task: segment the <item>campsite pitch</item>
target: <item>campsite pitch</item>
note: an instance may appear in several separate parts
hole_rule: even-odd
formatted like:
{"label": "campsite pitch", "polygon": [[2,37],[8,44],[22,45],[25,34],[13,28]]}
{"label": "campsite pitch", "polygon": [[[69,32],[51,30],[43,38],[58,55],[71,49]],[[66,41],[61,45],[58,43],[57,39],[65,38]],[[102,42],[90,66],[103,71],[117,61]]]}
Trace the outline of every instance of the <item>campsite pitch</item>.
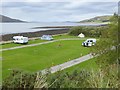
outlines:
{"label": "campsite pitch", "polygon": [[67,41],[59,41],[43,45],[36,46],[32,47],[28,47],[14,50],[7,51],[3,51],[3,61],[2,59],[3,67],[3,77],[7,77],[5,76],[9,75],[10,71],[11,70],[15,69],[19,69],[27,71],[34,72],[57,65],[63,63],[67,61],[72,60],[76,58],[80,57],[89,53],[89,48],[85,47],[84,47],[80,44],[85,40],[71,40]]}

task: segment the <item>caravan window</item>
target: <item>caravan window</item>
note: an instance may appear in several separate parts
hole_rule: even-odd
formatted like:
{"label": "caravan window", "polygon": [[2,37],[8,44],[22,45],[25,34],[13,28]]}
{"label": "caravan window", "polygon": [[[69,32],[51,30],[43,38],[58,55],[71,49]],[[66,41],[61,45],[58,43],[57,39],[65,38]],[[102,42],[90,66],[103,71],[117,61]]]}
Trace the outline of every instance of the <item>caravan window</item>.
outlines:
{"label": "caravan window", "polygon": [[86,41],[89,42],[90,42],[90,40]]}
{"label": "caravan window", "polygon": [[86,42],[93,42],[93,40],[89,40]]}
{"label": "caravan window", "polygon": [[90,42],[93,42],[93,40],[90,40]]}

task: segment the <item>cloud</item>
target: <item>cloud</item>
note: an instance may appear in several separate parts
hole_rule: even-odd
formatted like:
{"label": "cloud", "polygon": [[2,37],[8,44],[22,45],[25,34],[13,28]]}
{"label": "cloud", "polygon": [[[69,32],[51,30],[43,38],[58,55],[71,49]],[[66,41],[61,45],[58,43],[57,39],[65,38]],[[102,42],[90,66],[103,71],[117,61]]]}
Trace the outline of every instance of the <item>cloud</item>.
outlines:
{"label": "cloud", "polygon": [[[2,2],[29,2],[27,3],[36,2],[99,2],[102,0],[2,0]],[[119,2],[119,0],[105,0],[103,1],[101,2]]]}
{"label": "cloud", "polygon": [[68,0],[72,2],[33,2],[33,0],[28,0],[25,2],[5,2],[2,4],[3,12],[0,12],[1,13],[4,15],[9,16],[13,18],[20,19],[28,21],[50,21],[48,22],[55,21],[77,21],[82,20],[88,18],[89,18],[100,15],[108,15],[112,14],[117,11],[118,7],[117,6],[117,2],[84,2],[86,1],[82,2],[83,0],[75,2],[72,1],[74,0]]}

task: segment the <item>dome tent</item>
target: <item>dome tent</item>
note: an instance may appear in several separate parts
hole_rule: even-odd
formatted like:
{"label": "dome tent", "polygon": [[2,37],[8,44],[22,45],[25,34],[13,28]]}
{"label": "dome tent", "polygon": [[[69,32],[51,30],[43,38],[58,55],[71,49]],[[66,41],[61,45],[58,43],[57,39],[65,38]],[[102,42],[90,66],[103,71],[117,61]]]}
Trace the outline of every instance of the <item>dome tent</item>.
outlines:
{"label": "dome tent", "polygon": [[78,37],[83,38],[86,36],[82,33],[81,32],[78,36]]}

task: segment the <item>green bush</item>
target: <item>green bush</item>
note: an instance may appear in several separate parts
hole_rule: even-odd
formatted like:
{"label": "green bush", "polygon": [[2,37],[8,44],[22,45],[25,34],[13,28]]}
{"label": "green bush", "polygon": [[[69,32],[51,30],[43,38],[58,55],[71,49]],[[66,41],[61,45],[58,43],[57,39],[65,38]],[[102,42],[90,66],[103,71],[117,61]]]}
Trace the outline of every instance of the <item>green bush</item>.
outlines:
{"label": "green bush", "polygon": [[85,32],[83,27],[72,27],[70,32],[68,33],[71,35],[75,35],[76,36],[80,34],[80,33],[84,33]]}
{"label": "green bush", "polygon": [[118,71],[117,72],[118,67],[115,63],[114,65],[111,65],[107,67],[108,68],[104,70],[100,69],[98,70],[100,71],[89,71],[85,70],[79,71],[75,70],[73,73],[63,72],[64,71],[60,72],[59,72],[53,75],[50,75],[48,78],[48,82],[47,80],[49,88],[118,88],[119,84],[120,86],[119,82]]}
{"label": "green bush", "polygon": [[61,71],[63,72],[58,72],[53,75],[51,75],[49,76],[47,82],[48,80],[48,84],[49,88],[83,88],[87,87],[88,83],[87,82],[88,76],[89,78],[90,73],[84,70],[80,72],[79,73],[76,69],[74,72],[70,74],[71,73],[65,72]]}
{"label": "green bush", "polygon": [[89,27],[85,26],[87,27],[83,26],[75,26],[77,27],[72,27],[69,33],[69,35],[73,35],[76,36],[80,34],[81,33],[82,33],[87,37],[99,37],[103,34],[105,33],[101,33],[107,30],[107,26],[103,27],[104,26],[100,27],[96,27],[88,26]]}
{"label": "green bush", "polygon": [[24,72],[17,70],[12,72],[10,76],[3,81],[3,89],[16,88],[31,89],[31,90],[35,88],[118,88],[119,84],[120,86],[119,82],[118,71],[117,72],[118,66],[115,64],[111,65],[110,65],[103,70],[101,69],[98,70],[100,71],[91,71],[83,70],[79,71],[75,70],[71,73],[63,71],[56,72],[55,74],[50,74],[50,73],[46,75],[42,75],[41,73],[35,73],[33,74]]}
{"label": "green bush", "polygon": [[10,77],[9,75],[3,82],[3,86],[2,84],[3,89],[16,88],[26,88],[33,89],[34,88],[34,84],[36,80],[36,74],[28,73],[29,72],[24,72],[20,70],[12,70],[11,75],[10,73]]}

